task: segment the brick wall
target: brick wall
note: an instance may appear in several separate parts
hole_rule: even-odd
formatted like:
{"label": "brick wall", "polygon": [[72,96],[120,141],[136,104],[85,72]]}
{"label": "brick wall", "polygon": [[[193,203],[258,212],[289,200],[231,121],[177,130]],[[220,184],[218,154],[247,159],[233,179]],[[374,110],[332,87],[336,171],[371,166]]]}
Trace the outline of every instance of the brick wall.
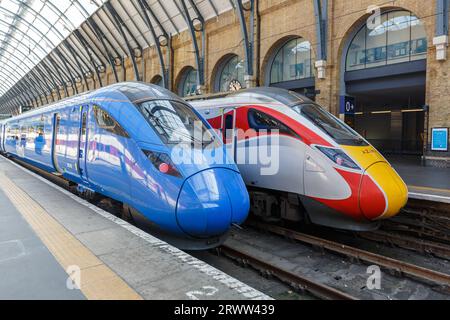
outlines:
{"label": "brick wall", "polygon": [[[413,0],[331,0],[329,4],[329,16],[327,74],[326,79],[316,79],[316,89],[321,91],[316,100],[331,111],[337,114],[339,106],[341,71],[341,59],[344,43],[348,36],[355,28],[359,28],[368,16],[366,10],[371,5],[377,5],[384,9],[406,9],[418,16],[424,24],[428,35],[427,85],[426,100],[430,107],[430,127],[450,127],[450,83],[449,78],[450,58],[443,63],[435,60],[435,49],[432,45],[435,27],[435,1]],[[312,0],[259,0],[260,24],[259,60],[254,63],[260,74],[259,83],[264,83],[268,58],[285,38],[299,35],[313,44],[315,57],[317,42],[315,14]],[[218,18],[208,21],[206,25],[205,93],[212,92],[217,65],[225,55],[236,54],[243,58],[244,53],[243,42],[238,18],[234,12],[226,12]],[[176,92],[181,74],[187,66],[195,67],[195,59],[189,31],[173,37],[173,53],[171,71],[171,88]],[[150,82],[153,77],[161,74],[158,57],[155,48],[144,50],[143,58],[138,60],[141,75],[144,81]],[[118,67],[120,79],[134,80],[134,72],[130,61],[126,61],[126,71],[124,76],[121,67]],[[115,82],[111,69],[102,77],[105,84]],[[442,155],[450,158],[450,153]],[[201,44],[200,34],[198,36],[199,44]]]}

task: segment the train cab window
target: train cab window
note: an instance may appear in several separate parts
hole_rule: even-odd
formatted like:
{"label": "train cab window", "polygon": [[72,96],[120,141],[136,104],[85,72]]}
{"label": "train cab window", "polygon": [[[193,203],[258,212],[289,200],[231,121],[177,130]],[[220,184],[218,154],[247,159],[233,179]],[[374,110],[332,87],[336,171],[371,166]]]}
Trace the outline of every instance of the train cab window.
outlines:
{"label": "train cab window", "polygon": [[282,134],[288,135],[293,137],[300,138],[299,135],[280,121],[269,115],[263,112],[254,109],[250,109],[248,115],[249,124],[251,128],[257,131],[264,130],[270,131],[273,130],[278,130]]}
{"label": "train cab window", "polygon": [[99,128],[103,129],[109,132],[122,137],[129,138],[129,136],[126,131],[122,128],[118,122],[114,119],[105,111],[99,107],[98,106],[94,106],[93,110],[97,125],[99,126]]}
{"label": "train cab window", "polygon": [[160,101],[151,101],[145,102],[139,105],[140,110],[148,122],[154,129],[155,131],[166,144],[186,144],[197,145],[205,147],[213,145],[217,146],[216,140],[210,129],[200,117],[195,113],[191,107],[182,103],[174,101],[162,100]]}
{"label": "train cab window", "polygon": [[310,103],[311,104],[303,104],[292,107],[292,109],[306,118],[316,125],[320,129],[340,144],[354,146],[368,146],[367,142],[360,136],[344,123],[340,121],[321,107],[318,105]]}

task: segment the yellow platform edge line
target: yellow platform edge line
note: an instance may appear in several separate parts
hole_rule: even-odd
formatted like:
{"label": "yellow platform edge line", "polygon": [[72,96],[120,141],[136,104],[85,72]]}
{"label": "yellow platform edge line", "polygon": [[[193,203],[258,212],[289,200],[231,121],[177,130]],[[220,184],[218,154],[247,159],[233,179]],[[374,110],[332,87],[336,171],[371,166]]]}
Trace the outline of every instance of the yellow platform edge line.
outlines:
{"label": "yellow platform edge line", "polygon": [[408,188],[413,189],[427,191],[432,191],[437,192],[446,193],[450,194],[450,190],[448,189],[442,189],[429,187],[419,186],[409,185]]}
{"label": "yellow platform edge line", "polygon": [[75,266],[80,269],[80,288],[85,297],[90,300],[140,300],[144,299],[119,276],[107,266],[35,201],[19,187],[10,180],[5,174],[0,172],[0,187],[8,198],[28,223],[65,271],[67,272],[70,267]]}

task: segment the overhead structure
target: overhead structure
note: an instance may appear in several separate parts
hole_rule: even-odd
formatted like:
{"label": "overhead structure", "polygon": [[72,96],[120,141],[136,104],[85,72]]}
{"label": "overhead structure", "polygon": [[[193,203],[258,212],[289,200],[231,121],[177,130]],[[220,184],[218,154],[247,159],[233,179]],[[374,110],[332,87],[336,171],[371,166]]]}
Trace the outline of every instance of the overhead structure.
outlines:
{"label": "overhead structure", "polygon": [[[205,34],[205,22],[225,12],[236,9],[242,24],[245,18],[242,4],[249,1],[221,0],[72,0],[68,1],[50,0],[0,0],[0,113],[15,114],[24,106],[37,106],[79,93],[81,91],[98,88],[104,85],[104,75],[109,68],[116,83],[127,79],[142,80],[143,69],[141,63],[144,49],[154,46],[158,56],[163,86],[168,87],[170,82],[170,56],[172,37],[184,31],[189,31],[193,41],[195,60],[197,64],[198,84],[199,88],[205,83],[204,66]],[[126,75],[125,62],[127,57],[131,63],[134,75]],[[243,37],[248,39],[247,29],[243,28]],[[200,32],[201,44],[196,41]],[[250,41],[246,40],[244,45],[248,48]]]}

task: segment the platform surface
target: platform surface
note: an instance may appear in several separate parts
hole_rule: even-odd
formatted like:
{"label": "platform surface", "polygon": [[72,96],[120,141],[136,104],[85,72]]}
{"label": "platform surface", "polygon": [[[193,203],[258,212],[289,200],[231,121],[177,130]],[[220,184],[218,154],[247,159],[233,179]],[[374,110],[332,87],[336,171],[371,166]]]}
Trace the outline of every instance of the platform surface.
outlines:
{"label": "platform surface", "polygon": [[419,160],[410,158],[401,158],[397,157],[395,158],[389,159],[391,163],[406,183],[408,186],[410,193],[410,198],[414,199],[427,200],[448,203],[450,204],[450,169],[430,167],[422,166]]}
{"label": "platform surface", "polygon": [[247,299],[269,299],[269,297],[237,280],[100,209],[21,167],[0,156],[0,275],[0,299],[112,299],[116,300],[161,299],[210,299],[214,300]]}

